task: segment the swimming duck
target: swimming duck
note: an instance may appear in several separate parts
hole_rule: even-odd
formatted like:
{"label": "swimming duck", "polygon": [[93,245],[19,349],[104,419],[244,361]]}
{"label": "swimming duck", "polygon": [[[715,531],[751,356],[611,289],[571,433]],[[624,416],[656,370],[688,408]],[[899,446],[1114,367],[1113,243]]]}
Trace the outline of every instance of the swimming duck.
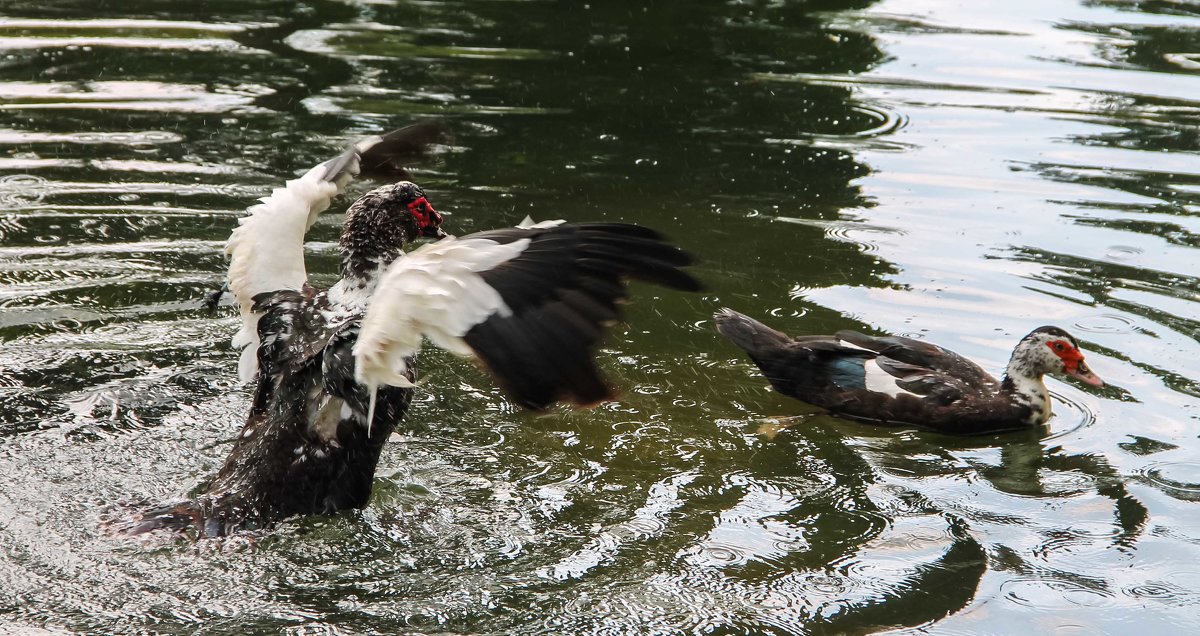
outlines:
{"label": "swimming duck", "polygon": [[[227,281],[243,319],[233,344],[242,348],[239,377],[255,386],[250,412],[221,470],[198,497],[145,510],[120,530],[129,535],[161,528],[197,528],[200,536],[220,536],[298,514],[328,513],[366,506],[383,443],[408,409],[417,373],[415,359],[424,339],[459,355],[474,356],[518,405],[539,411],[558,401],[587,406],[612,398],[613,392],[592,359],[606,326],[620,318],[619,304],[627,298],[626,279],[638,279],[685,291],[700,290],[698,281],[682,270],[692,258],[652,230],[634,224],[542,222],[452,238],[441,229],[442,219],[421,187],[405,180],[371,190],[349,206],[340,240],[341,279],[325,290],[309,283],[303,255],[304,233],[352,178],[362,173],[396,174],[401,160],[437,136],[427,125],[417,125],[357,143],[336,158],[316,166],[251,207],[225,246],[230,259]],[[436,240],[406,252],[402,249],[421,237]]]}
{"label": "swimming duck", "polygon": [[789,337],[747,316],[726,308],[714,315],[717,330],[746,352],[778,392],[824,408],[836,415],[878,424],[909,425],[955,434],[978,434],[1042,425],[1051,417],[1051,401],[1042,377],[1046,374],[1064,374],[1092,386],[1103,386],[1102,380],[1088,368],[1075,338],[1059,327],[1046,326],[1035,329],[1017,343],[1002,380],[998,380],[971,361],[938,345],[899,336],[875,337],[845,330],[829,335]]}

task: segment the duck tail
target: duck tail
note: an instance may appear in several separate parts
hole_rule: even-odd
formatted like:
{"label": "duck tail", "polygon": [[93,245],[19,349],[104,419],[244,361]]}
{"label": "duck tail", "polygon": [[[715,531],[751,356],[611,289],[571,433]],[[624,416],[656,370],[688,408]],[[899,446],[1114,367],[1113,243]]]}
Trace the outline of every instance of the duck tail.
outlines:
{"label": "duck tail", "polygon": [[726,337],[757,360],[764,354],[783,347],[792,342],[791,338],[780,332],[767,326],[760,322],[742,314],[727,308],[723,308],[714,314],[714,320],[717,331]]}

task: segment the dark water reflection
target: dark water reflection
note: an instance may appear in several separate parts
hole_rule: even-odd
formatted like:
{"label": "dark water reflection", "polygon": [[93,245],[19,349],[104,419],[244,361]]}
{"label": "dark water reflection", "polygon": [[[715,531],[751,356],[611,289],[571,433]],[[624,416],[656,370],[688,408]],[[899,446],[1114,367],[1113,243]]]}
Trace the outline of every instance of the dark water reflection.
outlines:
{"label": "dark water reflection", "polygon": [[[40,628],[103,633],[861,633],[891,629],[940,633],[1191,632],[1200,627],[1200,499],[1197,235],[1200,6],[1185,2],[1014,2],[984,6],[890,0],[876,3],[516,2],[0,3],[0,521],[0,632]],[[331,155],[345,139],[432,115],[451,119],[458,141],[416,172],[457,234],[534,218],[619,219],[657,226],[700,255],[709,293],[691,298],[643,289],[601,360],[625,389],[621,400],[587,413],[520,414],[471,364],[427,352],[428,383],[400,434],[385,453],[371,506],[359,514],[287,522],[242,553],[233,545],[117,545],[96,535],[112,501],[167,498],[199,487],[216,470],[249,399],[234,382],[233,314],[207,315],[199,301],[224,275],[220,248],[241,209],[287,176]],[[769,392],[748,363],[711,332],[708,315],[722,304],[765,317],[789,332],[821,332],[849,326],[927,337],[999,369],[1021,333],[1055,322],[1084,339],[1092,366],[1113,385],[1098,391],[1053,381],[1056,415],[1047,430],[965,440],[837,422]],[[314,227],[310,270],[331,279],[338,220],[331,215]]]}

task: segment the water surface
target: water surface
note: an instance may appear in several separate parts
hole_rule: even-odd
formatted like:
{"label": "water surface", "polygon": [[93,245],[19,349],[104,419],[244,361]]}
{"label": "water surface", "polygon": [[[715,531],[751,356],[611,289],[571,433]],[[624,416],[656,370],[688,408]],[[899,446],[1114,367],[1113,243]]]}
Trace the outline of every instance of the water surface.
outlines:
{"label": "water surface", "polygon": [[[124,3],[0,2],[0,524],[0,631],[199,633],[789,634],[800,633],[1190,633],[1200,629],[1200,318],[1200,100],[1200,4],[1054,0],[982,4],[902,0],[790,3],[462,1]],[[372,504],[362,512],[289,521],[256,539],[256,546],[113,543],[97,529],[113,502],[168,498],[200,488],[219,466],[248,406],[249,391],[235,383],[234,310],[206,313],[200,301],[223,277],[222,244],[244,208],[274,185],[337,152],[345,140],[432,116],[448,118],[458,139],[415,173],[455,234],[515,223],[524,217],[633,221],[661,229],[699,256],[708,293],[688,296],[642,286],[600,358],[623,396],[593,411],[522,414],[471,364],[433,350],[422,354],[427,382],[381,463]],[[1059,324],[1079,337],[1105,389],[1050,380],[1057,414],[1045,430],[964,439],[840,422],[770,391],[750,363],[712,332],[710,313],[727,305],[797,334],[850,328],[928,338],[1000,371],[1018,337],[1040,324]],[[337,214],[328,214],[311,232],[310,271],[327,284],[336,272]]]}

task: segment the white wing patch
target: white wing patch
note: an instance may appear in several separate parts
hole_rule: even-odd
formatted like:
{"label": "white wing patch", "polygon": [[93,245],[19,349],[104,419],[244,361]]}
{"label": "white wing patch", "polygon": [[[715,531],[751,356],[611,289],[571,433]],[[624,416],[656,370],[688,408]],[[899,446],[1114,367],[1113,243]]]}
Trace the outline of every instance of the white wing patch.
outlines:
{"label": "white wing patch", "polygon": [[901,394],[917,395],[902,388],[897,384],[897,378],[878,366],[875,359],[864,361],[865,376],[864,380],[865,388],[870,391],[886,394],[895,397]]}
{"label": "white wing patch", "polygon": [[[881,393],[894,397],[901,394],[918,395],[900,387],[897,383],[897,378],[880,367],[873,358],[864,361],[864,388],[870,391]],[[839,338],[837,341],[840,346],[850,349],[876,353],[874,351]]]}
{"label": "white wing patch", "polygon": [[497,291],[485,282],[479,274],[517,257],[528,247],[530,239],[522,239],[506,244],[484,239],[447,237],[436,243],[428,244],[396,260],[385,273],[366,312],[354,350],[356,361],[356,378],[373,392],[380,385],[413,386],[404,374],[406,367],[404,359],[419,352],[423,336],[427,337],[437,346],[459,355],[471,355],[471,350],[463,338],[470,329],[495,314],[511,316],[511,310]]}
{"label": "white wing patch", "polygon": [[522,221],[515,226],[516,227],[522,229],[540,229],[556,227],[565,223],[565,220],[561,219],[538,222],[534,221],[531,216],[527,215]]}
{"label": "white wing patch", "polygon": [[259,313],[252,311],[253,297],[260,293],[286,289],[299,290],[307,279],[303,253],[304,236],[321,212],[328,208],[331,200],[359,171],[356,157],[335,182],[325,181],[326,164],[317,165],[301,177],[287,182],[285,187],[274,189],[272,194],[250,208],[226,243],[225,253],[230,259],[227,282],[238,303],[243,321],[242,327],[232,340],[235,347],[245,347],[239,365],[239,377],[244,382],[250,382],[257,372],[258,325]]}
{"label": "white wing patch", "polygon": [[857,350],[862,351],[867,351],[873,353],[878,353],[874,351],[853,343],[840,339],[837,339],[837,344],[842,347],[849,349]]}

